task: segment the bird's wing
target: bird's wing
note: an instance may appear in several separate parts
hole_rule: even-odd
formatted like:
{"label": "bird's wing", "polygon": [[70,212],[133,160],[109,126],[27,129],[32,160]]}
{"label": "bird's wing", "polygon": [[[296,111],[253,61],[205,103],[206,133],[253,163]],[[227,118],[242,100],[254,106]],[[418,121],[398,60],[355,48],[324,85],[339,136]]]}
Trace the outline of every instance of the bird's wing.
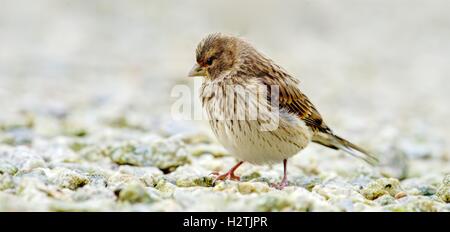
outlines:
{"label": "bird's wing", "polygon": [[284,109],[296,115],[300,118],[314,131],[320,132],[331,133],[331,131],[328,127],[324,122],[321,116],[314,106],[310,101],[307,96],[302,93],[298,87],[298,81],[289,75],[284,73],[277,73],[274,75],[269,75],[259,78],[268,88],[270,93],[272,93],[270,86],[278,86],[278,96],[276,94],[269,94],[270,100],[274,100],[271,98],[278,97],[279,109]]}
{"label": "bird's wing", "polygon": [[[274,97],[278,97],[278,101],[280,109],[283,109],[296,115],[304,121],[306,125],[310,127],[315,132],[313,136],[312,141],[333,149],[340,149],[355,157],[360,158],[372,165],[376,165],[378,161],[377,157],[360,147],[334,134],[328,126],[324,122],[321,116],[309,99],[302,93],[298,87],[298,81],[283,71],[279,71],[277,72],[265,73],[265,76],[259,76],[262,83],[266,85],[269,93],[269,100],[272,101]],[[270,86],[274,86],[272,85],[278,86],[279,94],[273,94]]]}

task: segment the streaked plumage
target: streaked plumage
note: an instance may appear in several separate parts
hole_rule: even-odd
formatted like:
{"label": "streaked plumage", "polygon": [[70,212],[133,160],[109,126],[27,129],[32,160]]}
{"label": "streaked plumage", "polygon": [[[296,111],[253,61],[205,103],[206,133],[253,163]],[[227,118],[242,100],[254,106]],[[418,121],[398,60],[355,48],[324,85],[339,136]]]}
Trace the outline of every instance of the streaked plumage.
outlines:
{"label": "streaked plumage", "polygon": [[[189,76],[204,76],[204,81],[201,88],[200,95],[203,106],[208,115],[212,130],[221,144],[240,160],[256,164],[276,163],[285,160],[296,154],[304,148],[312,141],[334,149],[341,149],[352,155],[363,159],[369,163],[374,164],[378,162],[376,158],[363,149],[335,135],[325,123],[318,111],[310,101],[299,89],[299,82],[282,68],[256,50],[247,42],[239,38],[218,33],[209,35],[200,42],[196,51],[197,64],[191,72]],[[234,176],[233,171],[239,164],[226,174],[217,178],[221,179]],[[287,184],[286,175],[278,187],[282,188]],[[273,124],[278,125],[274,130]]]}

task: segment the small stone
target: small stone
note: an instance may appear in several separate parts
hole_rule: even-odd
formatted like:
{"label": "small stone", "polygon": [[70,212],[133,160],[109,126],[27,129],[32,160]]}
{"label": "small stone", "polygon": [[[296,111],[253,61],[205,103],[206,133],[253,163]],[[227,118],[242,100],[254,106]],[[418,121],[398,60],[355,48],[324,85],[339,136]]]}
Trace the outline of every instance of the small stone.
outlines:
{"label": "small stone", "polygon": [[450,186],[450,174],[447,174],[444,178],[443,182],[441,183],[446,186]]}
{"label": "small stone", "polygon": [[132,183],[127,185],[119,191],[118,199],[121,201],[132,203],[148,203],[153,201],[147,192],[144,186],[138,183]]}
{"label": "small stone", "polygon": [[126,165],[143,166],[144,164],[144,154],[149,151],[143,150],[141,150],[137,151],[137,149],[135,145],[130,143],[127,143],[113,149],[110,155],[112,161],[118,164],[122,165]]}
{"label": "small stone", "polygon": [[162,140],[155,142],[152,146],[152,150],[153,154],[150,159],[151,166],[156,166],[165,173],[169,173],[173,171],[180,166],[191,163],[191,162],[188,156],[188,153],[183,142],[180,140],[173,138]]}
{"label": "small stone", "polygon": [[244,182],[245,182],[256,179],[261,177],[261,174],[258,172],[253,172],[248,175],[241,176],[241,179],[240,180]]}
{"label": "small stone", "polygon": [[81,202],[91,200],[113,199],[115,199],[115,197],[114,192],[109,189],[102,186],[102,187],[90,185],[89,185],[82,188],[78,188],[72,195],[71,193],[71,199],[76,202]]}
{"label": "small stone", "polygon": [[174,184],[170,183],[162,178],[160,178],[155,186],[155,188],[161,192],[164,196],[168,196],[172,195],[176,188],[176,186]]}
{"label": "small stone", "polygon": [[395,194],[394,198],[395,196],[395,199],[399,199],[404,197],[407,196],[406,192],[400,191],[402,192],[397,192],[399,193]]}
{"label": "small stone", "polygon": [[87,147],[87,144],[79,142],[75,142],[71,144],[70,143],[69,147],[72,151],[77,152],[79,152],[80,151],[86,147]]}
{"label": "small stone", "polygon": [[441,185],[437,191],[436,195],[443,201],[447,203],[450,203],[450,174],[447,174],[444,179]]}
{"label": "small stone", "polygon": [[210,176],[206,176],[204,177],[185,178],[177,179],[176,182],[176,186],[181,187],[192,187],[196,186],[207,187],[212,187],[213,185],[214,178]]}
{"label": "small stone", "polygon": [[107,180],[107,186],[114,188],[120,188],[128,183],[133,182],[139,182],[139,178],[133,175],[124,173],[117,172],[110,176]]}
{"label": "small stone", "polygon": [[137,178],[143,183],[147,186],[154,186],[154,181],[157,177],[163,175],[162,171],[155,167],[138,167],[126,165],[119,166],[119,170],[120,174],[124,174],[134,178],[135,180]]}
{"label": "small stone", "polygon": [[182,141],[187,144],[207,144],[211,142],[211,141],[210,137],[204,134],[200,134],[196,133],[198,134],[191,134],[185,135],[181,137]]}
{"label": "small stone", "polygon": [[109,211],[107,212],[114,210],[113,203],[114,205],[114,200],[110,199],[94,199],[92,200],[83,201],[79,202],[63,201],[53,201],[48,205],[48,209],[49,211],[60,212],[90,212]]}
{"label": "small stone", "polygon": [[[5,147],[0,148],[0,163],[4,163],[8,164],[6,168],[12,170],[17,169],[16,173],[17,171],[23,171],[27,172],[37,168],[46,166],[46,162],[40,154],[33,150],[27,147],[19,146],[20,147],[8,148],[3,148]],[[14,168],[10,166],[16,167]]]}
{"label": "small stone", "polygon": [[269,212],[276,211],[283,211],[287,210],[293,206],[293,202],[285,197],[272,195],[267,195],[269,196],[260,197],[257,207],[258,212],[259,211]]}
{"label": "small stone", "polygon": [[389,206],[387,209],[398,212],[435,212],[439,211],[440,207],[438,202],[432,200],[427,197],[421,196],[413,198],[412,198],[408,200],[405,204]]}
{"label": "small stone", "polygon": [[14,188],[14,183],[12,177],[7,173],[1,174],[0,172],[0,191],[5,191],[3,190]]}
{"label": "small stone", "polygon": [[295,178],[290,178],[293,179],[289,182],[293,184],[291,185],[302,187],[308,190],[309,191],[311,191],[314,187],[315,186],[321,183],[322,180],[318,177],[314,176],[300,176]]}
{"label": "small stone", "polygon": [[436,194],[437,190],[435,187],[429,186],[420,186],[419,188],[418,186],[418,191],[419,191],[421,195],[426,196],[431,196],[435,194]]}
{"label": "small stone", "polygon": [[52,171],[56,172],[49,178],[52,178],[54,183],[58,185],[63,188],[67,188],[73,190],[74,190],[87,184],[90,182],[88,178],[84,175],[72,170],[64,168],[59,168],[52,170]]}
{"label": "small stone", "polygon": [[369,183],[366,187],[361,190],[361,194],[366,198],[370,200],[372,200],[376,199],[381,196],[388,194],[389,195],[394,196],[399,192],[401,191],[400,184],[400,183],[397,179],[391,178],[381,178]]}
{"label": "small stone", "polygon": [[165,173],[170,173],[180,166],[190,163],[187,150],[181,141],[173,138],[165,139],[157,141],[150,145],[134,142],[125,143],[111,149],[110,156],[112,161],[118,164],[122,165],[145,166],[153,166],[158,168]]}
{"label": "small stone", "polygon": [[16,167],[13,165],[9,163],[6,162],[2,163],[4,162],[0,163],[0,174],[6,174],[4,173],[11,175],[13,175],[17,173],[18,171],[17,167]]}
{"label": "small stone", "polygon": [[80,137],[84,137],[88,135],[88,130],[78,125],[75,124],[77,123],[68,122],[64,121],[62,131],[63,129],[62,133],[67,136]]}
{"label": "small stone", "polygon": [[107,123],[108,125],[114,128],[127,128],[136,129],[136,126],[131,124],[125,115],[120,115],[122,116],[117,116],[119,117],[109,119]]}
{"label": "small stone", "polygon": [[237,186],[239,192],[243,194],[257,193],[268,192],[270,191],[270,187],[267,184],[258,182],[239,182]]}
{"label": "small stone", "polygon": [[396,203],[396,198],[393,197],[389,195],[385,195],[381,196],[374,200],[376,202],[382,206],[388,205]]}

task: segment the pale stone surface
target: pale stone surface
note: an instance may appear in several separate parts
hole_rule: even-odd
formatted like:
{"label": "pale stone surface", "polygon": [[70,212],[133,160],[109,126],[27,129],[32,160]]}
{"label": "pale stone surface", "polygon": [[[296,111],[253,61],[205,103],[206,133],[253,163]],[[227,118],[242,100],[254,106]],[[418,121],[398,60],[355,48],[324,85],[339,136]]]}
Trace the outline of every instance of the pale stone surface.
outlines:
{"label": "pale stone surface", "polygon": [[[448,82],[450,53],[450,27],[449,0],[407,2],[381,1],[289,1],[285,5],[275,1],[246,1],[239,10],[230,13],[230,0],[181,2],[177,1],[115,1],[75,2],[46,0],[25,2],[26,7],[14,0],[5,0],[0,8],[0,211],[399,211],[450,211],[450,119]],[[199,79],[185,77],[195,61],[195,46],[204,34],[219,31],[241,35],[299,79],[301,87],[316,106],[330,127],[338,134],[372,151],[380,157],[380,167],[372,167],[341,152],[313,144],[288,161],[289,186],[280,191],[269,186],[280,181],[283,170],[281,164],[257,166],[244,163],[237,171],[242,181],[220,181],[214,184],[212,172],[224,173],[237,162],[214,138],[206,121],[193,118],[178,120],[172,113],[172,103],[178,100],[175,86],[191,91],[183,100],[193,99],[197,107],[190,115],[197,114]],[[247,8],[258,4],[258,14],[248,14]]]}

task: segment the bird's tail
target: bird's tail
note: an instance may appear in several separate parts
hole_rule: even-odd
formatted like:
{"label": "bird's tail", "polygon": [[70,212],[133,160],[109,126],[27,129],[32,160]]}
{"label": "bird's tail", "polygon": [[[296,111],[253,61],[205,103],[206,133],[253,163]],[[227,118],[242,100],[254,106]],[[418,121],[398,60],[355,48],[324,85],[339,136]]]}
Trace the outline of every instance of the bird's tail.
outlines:
{"label": "bird's tail", "polygon": [[364,149],[338,136],[331,133],[326,133],[320,132],[313,136],[312,141],[336,150],[342,150],[351,155],[360,159],[361,159],[374,166],[378,164],[378,158]]}

